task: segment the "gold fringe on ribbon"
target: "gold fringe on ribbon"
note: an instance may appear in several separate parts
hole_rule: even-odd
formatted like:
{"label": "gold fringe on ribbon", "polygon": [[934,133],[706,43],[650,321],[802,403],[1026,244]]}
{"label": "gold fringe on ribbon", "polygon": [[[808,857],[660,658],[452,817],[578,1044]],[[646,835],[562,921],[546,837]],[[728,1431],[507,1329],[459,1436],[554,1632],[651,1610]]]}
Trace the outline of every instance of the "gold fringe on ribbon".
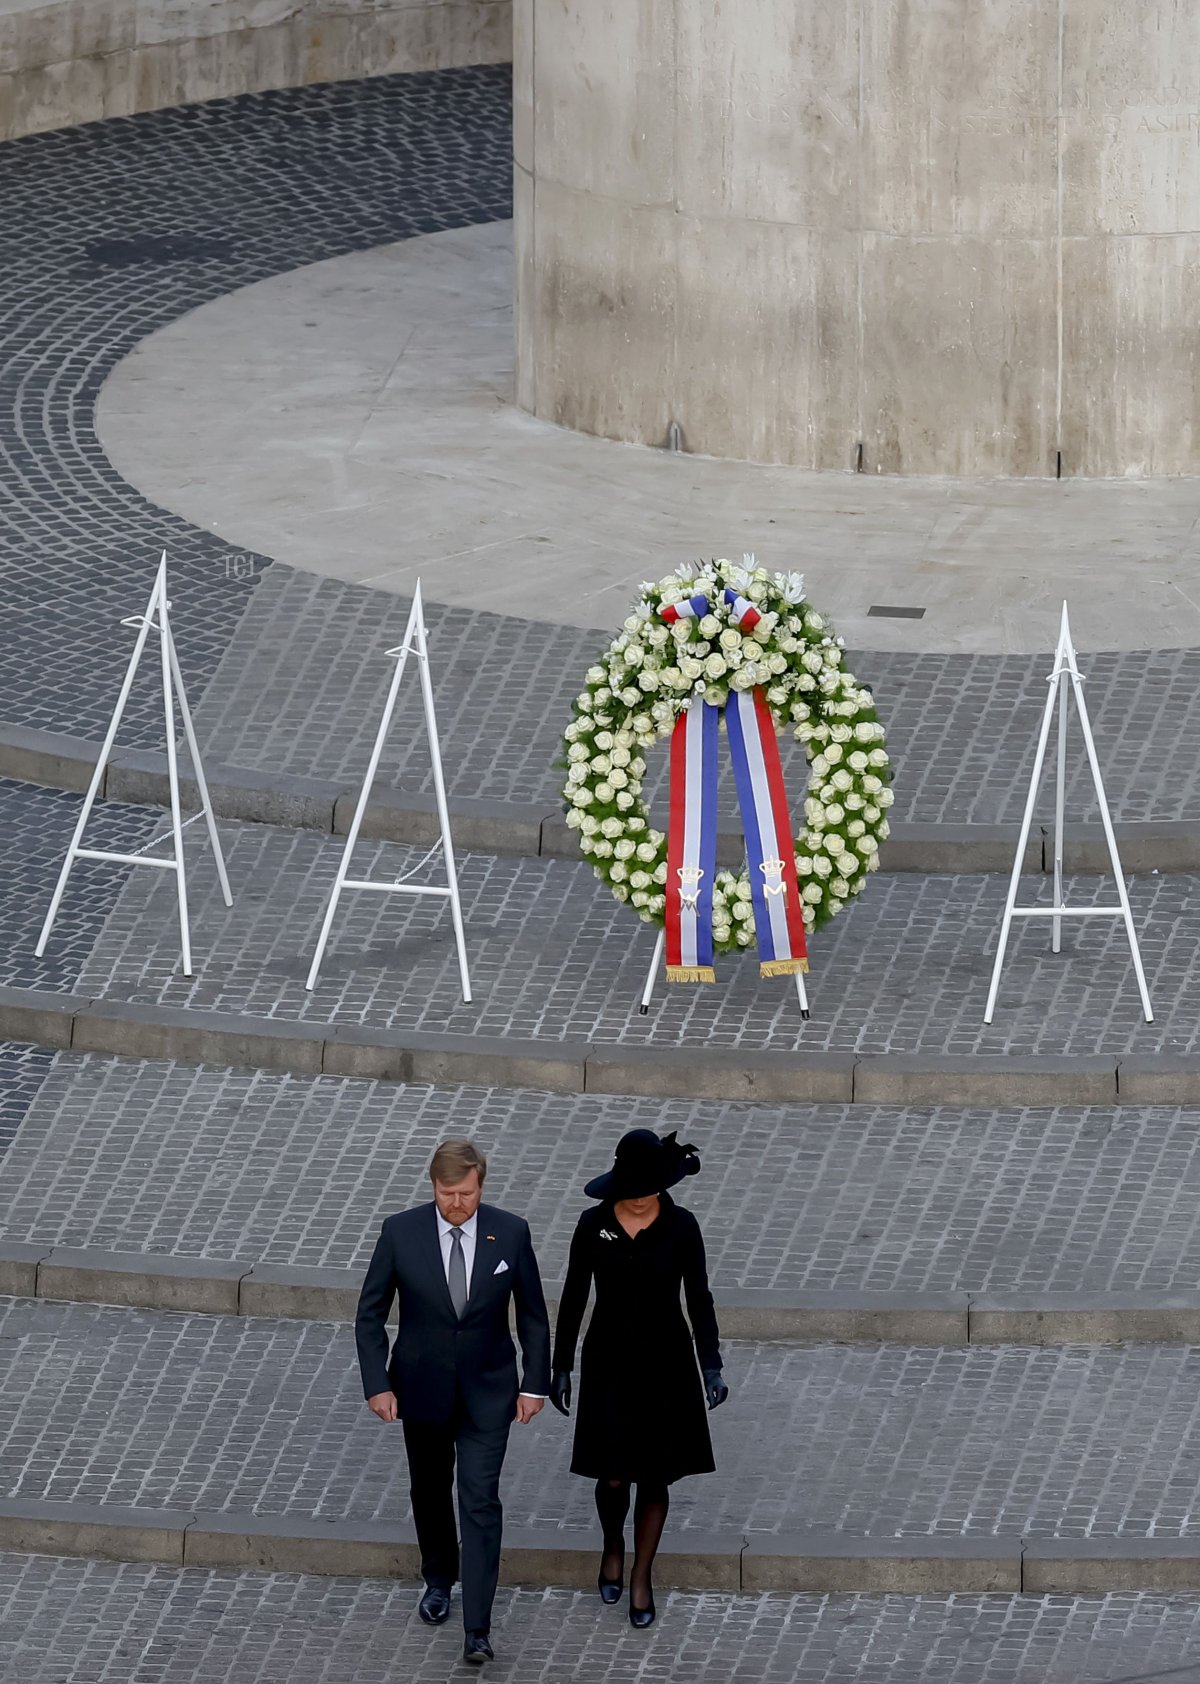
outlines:
{"label": "gold fringe on ribbon", "polygon": [[667,982],[698,983],[715,983],[715,969],[710,966],[666,966]]}
{"label": "gold fringe on ribbon", "polygon": [[800,974],[807,974],[809,970],[808,959],[788,959],[760,962],[760,977],[769,977]]}

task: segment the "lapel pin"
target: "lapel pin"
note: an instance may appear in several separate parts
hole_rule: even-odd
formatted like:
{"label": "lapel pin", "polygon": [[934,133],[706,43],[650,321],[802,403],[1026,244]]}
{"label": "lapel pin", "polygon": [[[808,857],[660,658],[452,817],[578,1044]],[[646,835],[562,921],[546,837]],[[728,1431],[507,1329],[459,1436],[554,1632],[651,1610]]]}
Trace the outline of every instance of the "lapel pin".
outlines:
{"label": "lapel pin", "polygon": [[495,1237],[494,1235],[489,1234],[485,1236],[488,1241],[494,1241]]}

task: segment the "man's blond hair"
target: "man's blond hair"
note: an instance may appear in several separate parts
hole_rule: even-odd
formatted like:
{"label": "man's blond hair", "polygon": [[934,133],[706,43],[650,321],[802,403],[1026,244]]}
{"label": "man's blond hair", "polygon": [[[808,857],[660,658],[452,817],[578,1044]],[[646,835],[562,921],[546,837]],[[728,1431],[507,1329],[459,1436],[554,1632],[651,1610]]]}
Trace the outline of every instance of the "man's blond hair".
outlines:
{"label": "man's blond hair", "polygon": [[487,1161],[484,1153],[469,1140],[453,1139],[441,1143],[436,1150],[430,1164],[430,1176],[433,1181],[447,1187],[456,1186],[464,1180],[473,1168],[478,1172],[480,1185],[485,1181],[487,1170]]}

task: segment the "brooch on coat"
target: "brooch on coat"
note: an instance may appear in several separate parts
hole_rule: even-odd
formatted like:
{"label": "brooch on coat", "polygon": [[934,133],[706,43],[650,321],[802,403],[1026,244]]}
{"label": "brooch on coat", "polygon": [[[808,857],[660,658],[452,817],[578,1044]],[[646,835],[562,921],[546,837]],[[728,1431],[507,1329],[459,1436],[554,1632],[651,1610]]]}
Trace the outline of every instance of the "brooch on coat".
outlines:
{"label": "brooch on coat", "polygon": [[602,1228],[599,1232],[601,1238],[605,1240],[613,1241],[618,1238],[617,1234],[606,1229]]}

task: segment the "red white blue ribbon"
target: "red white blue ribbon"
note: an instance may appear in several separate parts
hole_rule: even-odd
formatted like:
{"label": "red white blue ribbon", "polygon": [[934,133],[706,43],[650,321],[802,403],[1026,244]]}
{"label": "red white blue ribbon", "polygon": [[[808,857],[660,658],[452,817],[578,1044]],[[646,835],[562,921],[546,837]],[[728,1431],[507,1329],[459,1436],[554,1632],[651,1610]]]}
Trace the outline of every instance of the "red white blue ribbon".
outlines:
{"label": "red white blue ribbon", "polygon": [[774,723],[762,686],[751,690],[731,693],[726,713],[726,724],[744,831],[761,976],[790,974],[809,969],[791,826]]}
{"label": "red white blue ribbon", "polygon": [[715,982],[712,918],[717,836],[717,760],[719,709],[701,704],[698,696],[677,720],[673,731],[670,764],[670,808],[665,915],[667,976],[669,981]]}
{"label": "red white blue ribbon", "polygon": [[701,618],[709,613],[710,605],[707,598],[700,593],[679,602],[663,607],[660,613],[661,619],[669,624],[674,623],[681,619],[692,617]]}
{"label": "red white blue ribbon", "polygon": [[[726,723],[745,838],[761,975],[784,975],[809,969],[791,827],[774,724],[762,686],[731,692],[726,712]],[[714,982],[715,978],[712,920],[717,834],[717,751],[720,710],[695,695],[676,723],[672,737],[665,916],[667,977],[675,982]],[[709,613],[709,600],[699,595],[661,609],[661,618],[669,623]],[[749,630],[762,617],[757,609],[737,592],[726,588],[725,599],[739,628]]]}
{"label": "red white blue ribbon", "polygon": [[749,631],[763,618],[760,611],[747,599],[728,586],[724,592],[724,600],[731,609],[733,618],[740,630]]}

